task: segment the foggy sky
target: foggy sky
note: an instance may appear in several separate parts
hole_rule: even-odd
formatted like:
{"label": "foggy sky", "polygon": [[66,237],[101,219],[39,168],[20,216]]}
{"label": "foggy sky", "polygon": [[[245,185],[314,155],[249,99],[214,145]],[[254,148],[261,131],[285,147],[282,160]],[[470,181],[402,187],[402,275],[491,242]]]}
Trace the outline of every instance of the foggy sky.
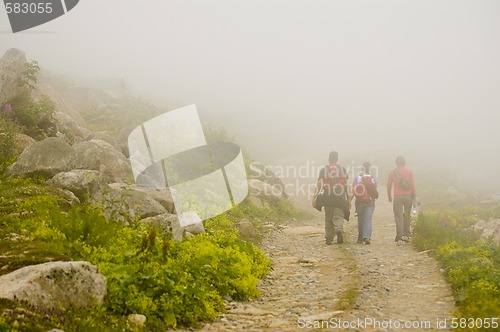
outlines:
{"label": "foggy sky", "polygon": [[372,0],[320,1],[274,0],[180,1],[82,0],[71,12],[51,22],[21,33],[11,34],[5,9],[0,9],[0,54],[12,46],[25,51],[29,59],[37,59],[42,68],[85,78],[123,78],[132,90],[169,109],[196,103],[201,118],[225,126],[256,159],[275,164],[285,160],[310,159],[325,161],[330,150],[339,150],[341,157],[373,160],[403,154],[415,165],[426,169],[426,163],[455,168],[459,165],[464,174],[480,173],[478,179],[499,168],[500,114],[500,1],[422,1],[378,1]]}

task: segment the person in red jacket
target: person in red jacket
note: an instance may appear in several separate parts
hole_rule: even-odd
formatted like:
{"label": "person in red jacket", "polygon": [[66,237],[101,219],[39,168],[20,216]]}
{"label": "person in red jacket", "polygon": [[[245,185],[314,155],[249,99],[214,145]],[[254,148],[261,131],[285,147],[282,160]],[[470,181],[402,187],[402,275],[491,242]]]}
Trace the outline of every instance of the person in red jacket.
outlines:
{"label": "person in red jacket", "polygon": [[[395,242],[399,245],[405,242],[409,242],[411,235],[410,225],[411,217],[410,215],[413,202],[417,202],[416,190],[413,173],[409,168],[405,167],[406,161],[403,156],[398,156],[396,159],[396,163],[397,167],[389,173],[387,184],[387,193],[389,202],[393,202],[393,209],[396,226],[396,235]],[[394,187],[394,200],[392,194],[392,190]]]}

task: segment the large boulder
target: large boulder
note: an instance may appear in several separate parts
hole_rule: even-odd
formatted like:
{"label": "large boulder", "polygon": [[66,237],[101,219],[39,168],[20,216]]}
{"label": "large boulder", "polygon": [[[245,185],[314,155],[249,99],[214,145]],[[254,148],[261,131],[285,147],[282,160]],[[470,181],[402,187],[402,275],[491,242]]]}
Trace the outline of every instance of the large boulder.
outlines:
{"label": "large boulder", "polygon": [[70,191],[81,201],[83,201],[96,193],[100,188],[102,184],[102,180],[98,171],[92,170],[71,170],[73,171],[59,173],[49,180],[48,184],[55,186],[55,187]]}
{"label": "large boulder", "polygon": [[92,132],[87,135],[84,139],[84,141],[97,140],[101,140],[106,142],[113,146],[113,147],[119,151],[121,151],[121,149],[117,143],[116,139],[108,133],[104,131],[100,131],[98,132]]}
{"label": "large boulder", "polygon": [[81,142],[73,146],[75,157],[72,164],[72,169],[77,169],[98,170],[102,175],[106,182],[110,183],[115,182],[127,182],[131,183],[133,180],[131,167],[129,162],[122,153],[117,150],[111,145],[105,141],[92,139],[94,140]]}
{"label": "large boulder", "polygon": [[36,140],[29,136],[24,134],[19,133],[15,135],[14,140],[14,144],[16,151],[20,154],[30,146],[36,142]]}
{"label": "large boulder", "polygon": [[77,262],[53,262],[30,266],[25,267],[0,277],[0,298],[24,300],[36,305],[49,308],[54,307],[65,309],[72,306],[77,307],[91,306],[97,304],[102,304],[106,294],[106,278],[98,272],[97,267],[87,262],[79,261]]}
{"label": "large boulder", "polygon": [[482,220],[481,220],[475,224],[471,227],[473,230],[478,231],[481,237],[484,238],[491,238],[494,243],[499,244],[500,244],[500,219],[491,218],[490,217],[488,221]]}
{"label": "large boulder", "polygon": [[143,187],[144,186],[131,185],[131,189],[144,194],[152,198],[162,205],[168,212],[174,214],[175,212],[175,208],[173,199],[171,193],[169,189],[158,189]]}
{"label": "large boulder", "polygon": [[78,125],[71,116],[65,113],[61,112],[55,112],[54,117],[58,124],[58,130],[68,136],[77,137],[82,138],[86,133],[84,128],[79,126]]}
{"label": "large boulder", "polygon": [[21,155],[18,160],[7,169],[7,173],[12,176],[17,176],[26,177],[39,175],[50,178],[58,173],[70,170],[71,168],[71,162],[73,155],[73,149],[63,138],[55,137],[51,137],[42,141],[34,143],[25,150]]}
{"label": "large boulder", "polygon": [[107,217],[112,217],[116,220],[126,222],[155,216],[167,213],[167,210],[159,203],[156,200],[145,194],[134,190],[128,186],[118,183],[113,183],[90,199],[93,204],[98,205],[102,207]]}
{"label": "large boulder", "polygon": [[33,144],[23,152],[17,161],[7,168],[8,174],[12,176],[28,177],[30,176],[39,175],[50,178],[61,172],[66,172],[77,169],[84,170],[95,170],[100,172],[103,178],[107,183],[120,182],[133,182],[131,166],[125,156],[108,143],[101,140],[92,140],[78,143],[72,147],[61,137],[52,137]]}
{"label": "large boulder", "polygon": [[26,68],[27,62],[25,53],[20,50],[13,48],[6,50],[4,56],[0,60],[0,107],[3,107],[4,104],[15,97],[21,92],[20,79]]}

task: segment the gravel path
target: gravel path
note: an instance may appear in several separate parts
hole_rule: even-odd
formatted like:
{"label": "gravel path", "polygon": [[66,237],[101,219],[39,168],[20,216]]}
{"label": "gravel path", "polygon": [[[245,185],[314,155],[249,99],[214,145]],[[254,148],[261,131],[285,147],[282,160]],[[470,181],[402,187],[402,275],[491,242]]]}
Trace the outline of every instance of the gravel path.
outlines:
{"label": "gravel path", "polygon": [[260,284],[261,297],[245,303],[227,302],[228,313],[222,315],[214,322],[203,326],[199,331],[240,331],[244,329],[251,331],[290,331],[317,330],[321,327],[332,330],[372,331],[425,330],[438,330],[438,322],[452,318],[455,307],[451,289],[444,279],[438,263],[425,253],[419,253],[410,244],[395,246],[394,239],[395,230],[391,205],[383,200],[377,203],[374,219],[372,245],[356,245],[357,227],[356,220],[345,223],[346,243],[326,246],[324,242],[324,226],[323,215],[308,207],[308,202],[303,200],[298,203],[314,216],[309,220],[303,221],[292,220],[278,226],[267,224],[263,246],[266,252],[273,259],[273,270]]}

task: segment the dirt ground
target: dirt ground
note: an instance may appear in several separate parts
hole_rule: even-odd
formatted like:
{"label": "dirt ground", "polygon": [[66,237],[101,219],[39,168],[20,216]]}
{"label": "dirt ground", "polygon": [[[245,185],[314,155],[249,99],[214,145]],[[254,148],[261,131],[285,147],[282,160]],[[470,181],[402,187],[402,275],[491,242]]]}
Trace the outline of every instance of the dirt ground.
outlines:
{"label": "dirt ground", "polygon": [[262,246],[273,262],[273,270],[260,284],[261,297],[249,302],[227,302],[228,313],[222,315],[214,322],[203,326],[199,331],[282,331],[349,330],[354,331],[443,330],[445,318],[449,322],[453,315],[455,306],[451,288],[446,282],[439,264],[425,252],[417,252],[410,243],[398,247],[394,242],[395,228],[391,204],[383,199],[377,201],[374,217],[372,243],[368,245],[357,244],[357,220],[353,217],[345,225],[345,243],[326,246],[324,238],[324,215],[313,209],[307,199],[295,199],[297,206],[311,213],[312,217],[303,221],[291,220],[279,225],[268,224],[263,227],[265,235]]}

